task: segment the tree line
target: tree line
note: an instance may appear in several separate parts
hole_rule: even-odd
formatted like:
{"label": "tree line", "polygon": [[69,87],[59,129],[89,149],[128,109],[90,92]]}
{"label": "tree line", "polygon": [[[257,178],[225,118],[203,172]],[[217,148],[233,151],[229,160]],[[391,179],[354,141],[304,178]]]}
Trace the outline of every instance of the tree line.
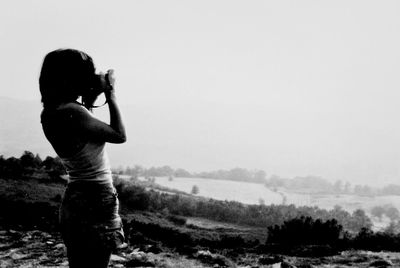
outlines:
{"label": "tree line", "polygon": [[192,173],[182,168],[174,169],[169,166],[154,167],[146,168],[139,165],[135,165],[134,167],[130,167],[114,169],[114,173],[120,174],[129,175],[135,178],[142,176],[145,177],[162,177],[193,178],[201,178],[223,180],[242,181],[246,182],[261,183],[266,183],[266,172],[262,170],[250,170],[242,168],[235,168],[227,170],[220,170],[204,172]]}
{"label": "tree line", "polygon": [[3,178],[13,178],[24,177],[50,179],[59,179],[61,176],[66,174],[66,171],[59,157],[54,157],[48,156],[43,160],[37,153],[36,155],[29,151],[24,151],[22,155],[18,158],[14,157],[9,157],[7,158],[0,154],[0,176]]}
{"label": "tree line", "polygon": [[392,195],[400,195],[400,185],[390,184],[385,186],[381,188],[376,188],[366,185],[361,185],[359,184],[353,185],[349,182],[344,182],[341,180],[336,180],[335,182],[331,182],[323,178],[316,176],[306,176],[302,177],[298,176],[291,179],[287,178],[283,178],[273,174],[270,178],[266,179],[265,186],[275,191],[281,188],[298,191],[312,191],[321,193],[344,194],[352,194],[362,196]]}
{"label": "tree line", "polygon": [[344,229],[353,232],[357,232],[363,228],[372,228],[372,222],[363,210],[359,209],[351,213],[347,212],[338,206],[331,210],[327,210],[316,207],[297,207],[294,205],[247,205],[239,202],[231,201],[223,201],[204,198],[194,198],[190,196],[166,193],[153,190],[149,190],[133,181],[128,181],[121,179],[116,176],[114,179],[114,184],[117,190],[122,206],[129,210],[138,210],[160,212],[176,215],[190,217],[200,217],[218,221],[242,224],[260,227],[265,227],[282,224],[286,221],[297,217],[306,216],[328,220],[334,218],[342,225]]}
{"label": "tree line", "polygon": [[[113,173],[129,175],[135,178],[142,176],[146,178],[160,177],[181,178],[198,178],[215,179],[261,183],[273,190],[284,188],[290,190],[313,190],[317,192],[333,193],[338,194],[353,194],[363,196],[390,195],[400,195],[400,185],[392,184],[387,185],[381,188],[374,188],[367,185],[353,185],[350,183],[337,180],[333,183],[320,177],[316,176],[295,177],[291,179],[281,177],[274,175],[267,178],[265,170],[249,170],[242,168],[235,168],[227,170],[220,170],[204,172],[190,172],[181,168],[174,169],[167,165],[159,167],[154,167],[146,168],[136,164],[134,167],[119,168],[113,169]],[[61,175],[65,175],[66,171],[59,157],[55,157],[47,156],[43,161],[40,156],[29,151],[24,151],[20,158],[12,157],[7,158],[0,154],[0,175],[4,177],[17,177],[26,176],[51,179],[52,178],[58,179]]]}

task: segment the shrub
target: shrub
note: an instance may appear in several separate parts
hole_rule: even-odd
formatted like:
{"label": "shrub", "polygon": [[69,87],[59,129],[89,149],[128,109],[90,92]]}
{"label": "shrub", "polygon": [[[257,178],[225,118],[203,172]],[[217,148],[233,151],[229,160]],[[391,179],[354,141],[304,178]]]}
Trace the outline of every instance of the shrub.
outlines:
{"label": "shrub", "polygon": [[192,188],[191,193],[195,195],[197,195],[199,192],[199,187],[196,185],[195,184]]}
{"label": "shrub", "polygon": [[297,245],[333,245],[337,243],[340,238],[343,228],[335,219],[332,219],[324,222],[320,219],[315,220],[310,217],[300,217],[284,222],[284,224],[280,226],[276,225],[272,227],[268,227],[268,238],[267,242],[270,243]]}
{"label": "shrub", "polygon": [[384,250],[393,251],[397,251],[400,247],[400,234],[395,234],[388,232],[374,232],[368,228],[363,228],[356,236],[353,241],[354,248],[367,250],[380,251]]}
{"label": "shrub", "polygon": [[170,215],[166,217],[168,218],[167,219],[174,223],[178,225],[185,225],[187,221],[186,218],[182,217],[183,216]]}

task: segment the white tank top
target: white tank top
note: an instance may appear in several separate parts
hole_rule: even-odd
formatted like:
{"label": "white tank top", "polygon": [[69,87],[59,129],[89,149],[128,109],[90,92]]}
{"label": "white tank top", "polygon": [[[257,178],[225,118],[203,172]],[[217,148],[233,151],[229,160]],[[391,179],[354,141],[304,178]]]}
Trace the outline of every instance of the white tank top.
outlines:
{"label": "white tank top", "polygon": [[74,155],[70,157],[62,158],[61,159],[67,170],[69,177],[70,182],[76,181],[87,180],[101,182],[112,182],[111,170],[107,154],[105,150],[105,143],[101,142],[89,142],[84,145],[82,149]]}

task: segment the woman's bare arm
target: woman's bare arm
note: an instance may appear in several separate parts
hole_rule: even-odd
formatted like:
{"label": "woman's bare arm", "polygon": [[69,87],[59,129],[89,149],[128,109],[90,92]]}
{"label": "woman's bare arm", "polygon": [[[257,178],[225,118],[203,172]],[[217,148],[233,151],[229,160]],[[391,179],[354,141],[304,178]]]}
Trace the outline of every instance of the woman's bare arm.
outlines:
{"label": "woman's bare arm", "polygon": [[100,120],[95,117],[84,107],[78,104],[71,104],[66,107],[68,115],[70,113],[70,121],[73,128],[77,132],[76,134],[86,140],[94,140],[103,142],[116,143],[123,143],[126,141],[126,137],[125,130],[118,107],[114,98],[114,100],[109,101],[110,119],[110,125]]}
{"label": "woman's bare arm", "polygon": [[112,69],[108,73],[108,81],[103,81],[104,84],[107,83],[106,89],[104,93],[108,103],[110,118],[110,123],[108,124],[96,118],[85,108],[77,104],[71,104],[69,107],[73,118],[71,118],[77,127],[77,130],[86,138],[90,140],[92,139],[112,143],[124,143],[126,140],[126,134],[125,129],[120,111],[116,100],[114,86],[115,81]]}
{"label": "woman's bare arm", "polygon": [[115,143],[124,143],[126,140],[126,134],[125,129],[120,111],[116,101],[116,99],[114,91],[112,91],[107,95],[109,96],[106,96],[108,104],[110,117],[110,126],[115,132]]}

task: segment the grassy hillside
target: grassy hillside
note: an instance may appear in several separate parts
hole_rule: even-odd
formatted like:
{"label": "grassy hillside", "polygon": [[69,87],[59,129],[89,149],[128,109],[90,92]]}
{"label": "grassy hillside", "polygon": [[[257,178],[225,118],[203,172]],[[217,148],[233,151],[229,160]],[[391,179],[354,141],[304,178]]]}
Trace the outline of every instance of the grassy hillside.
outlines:
{"label": "grassy hillside", "polygon": [[[335,220],[323,220],[311,217],[297,217],[302,212],[309,211],[329,213],[325,211],[300,208],[289,206],[245,206],[235,203],[212,200],[173,193],[168,194],[168,189],[163,188],[162,192],[149,189],[149,185],[121,181],[117,179],[115,183],[121,200],[121,209],[128,245],[118,256],[127,261],[137,255],[131,252],[144,252],[146,261],[151,261],[154,267],[235,267],[235,265],[266,265],[276,263],[295,264],[299,267],[310,267],[305,265],[312,262],[317,268],[329,263],[337,265],[345,264],[349,267],[367,267],[375,262],[400,263],[399,259],[393,254],[386,254],[385,257],[368,255],[361,252],[345,251],[351,249],[361,249],[378,251],[385,250],[397,251],[400,247],[400,235],[388,232],[375,233],[364,227],[357,233],[351,233]],[[9,179],[0,178],[0,227],[4,230],[40,230],[50,232],[57,231],[58,209],[65,186],[62,181],[24,177]],[[265,211],[274,212],[282,222],[263,226],[258,221],[249,221],[245,225],[243,219],[232,220],[230,213],[246,215],[262,215]],[[11,253],[21,249],[22,244],[26,246],[26,252],[37,243],[34,236],[28,236],[23,242],[13,241],[6,245]],[[0,237],[23,237],[25,232],[1,231]],[[58,236],[54,235],[47,247],[60,243]],[[112,265],[120,263],[120,259],[116,257]],[[274,215],[263,215],[271,221]],[[55,248],[54,253],[61,254],[59,249]],[[61,262],[57,259],[48,261]],[[222,212],[222,216],[214,217]],[[41,252],[46,251],[40,247]],[[37,259],[31,259],[36,263]]]}

